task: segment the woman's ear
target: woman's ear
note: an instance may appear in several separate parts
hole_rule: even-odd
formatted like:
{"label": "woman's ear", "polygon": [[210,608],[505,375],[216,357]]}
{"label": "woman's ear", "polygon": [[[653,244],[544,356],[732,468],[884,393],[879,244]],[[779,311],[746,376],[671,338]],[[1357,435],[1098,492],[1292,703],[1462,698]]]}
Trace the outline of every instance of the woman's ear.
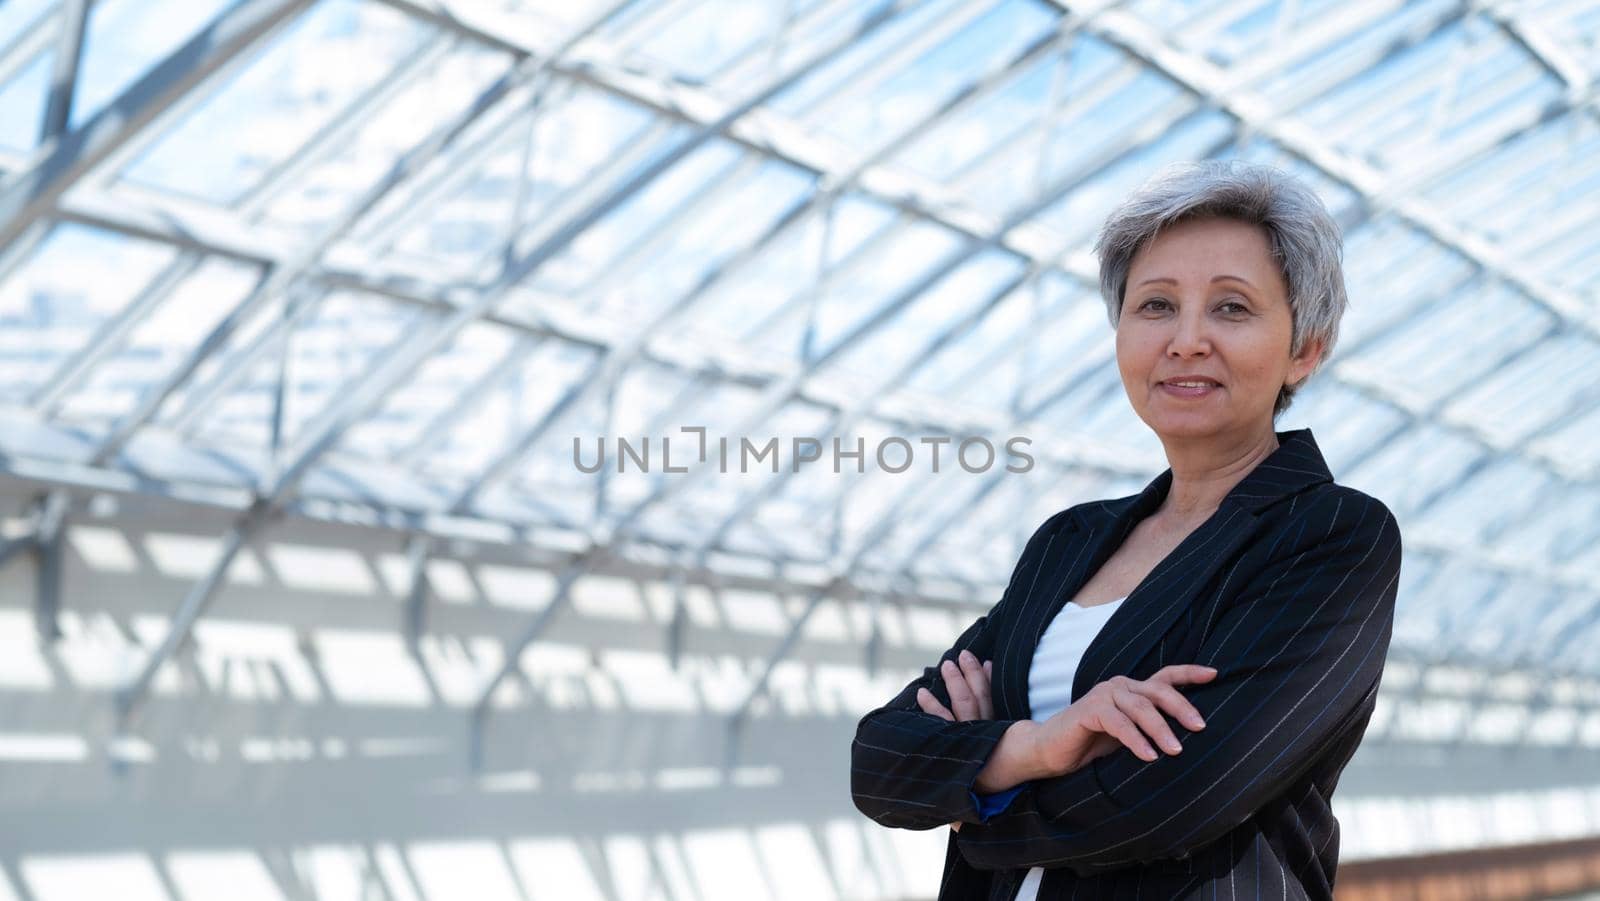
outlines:
{"label": "woman's ear", "polygon": [[1307,341],[1299,354],[1292,359],[1287,386],[1292,388],[1296,388],[1307,379],[1320,360],[1326,342],[1320,338]]}

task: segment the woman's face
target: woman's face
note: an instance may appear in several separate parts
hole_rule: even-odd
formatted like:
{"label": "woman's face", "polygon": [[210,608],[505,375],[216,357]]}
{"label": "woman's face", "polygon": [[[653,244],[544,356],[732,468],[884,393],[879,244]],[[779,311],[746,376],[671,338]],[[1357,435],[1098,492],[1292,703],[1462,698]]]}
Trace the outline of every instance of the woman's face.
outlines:
{"label": "woman's face", "polygon": [[[1271,255],[1268,235],[1262,227],[1236,220],[1215,218],[1185,221],[1164,229],[1134,256],[1116,332],[1116,355],[1124,387],[1139,417],[1164,438],[1191,438],[1272,428],[1272,412],[1280,387],[1307,377],[1321,351],[1320,342],[1308,342],[1301,359],[1290,358],[1292,318],[1282,273]],[[1201,390],[1163,384],[1186,375],[1212,380],[1217,384]]]}

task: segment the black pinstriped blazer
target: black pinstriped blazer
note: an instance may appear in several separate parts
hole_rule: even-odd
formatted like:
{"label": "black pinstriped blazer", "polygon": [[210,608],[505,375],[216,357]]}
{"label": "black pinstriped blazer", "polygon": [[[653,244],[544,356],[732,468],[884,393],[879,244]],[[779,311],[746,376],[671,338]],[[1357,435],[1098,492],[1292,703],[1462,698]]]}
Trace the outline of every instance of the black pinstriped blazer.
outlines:
{"label": "black pinstriped blazer", "polygon": [[1047,867],[1039,899],[1331,898],[1340,839],[1329,801],[1370,720],[1390,639],[1402,550],[1398,524],[1382,501],[1335,482],[1308,428],[1277,433],[1281,445],[1233,487],[1214,514],[1185,538],[1129,595],[1090,644],[1075,674],[1073,700],[1115,674],[1143,679],[1169,663],[1201,663],[1219,669],[1211,682],[1180,688],[1207,722],[1197,733],[1166,716],[1184,750],[1146,763],[1124,747],[1069,775],[1028,783],[1003,811],[983,822],[970,788],[1001,735],[1013,721],[1029,718],[1028,671],[1039,637],[1057,612],[1163,500],[1172,481],[1169,468],[1135,496],[1077,505],[1052,515],[1030,538],[999,603],[964,632],[942,659],[953,659],[962,648],[993,661],[995,720],[953,723],[920,711],[914,696],[921,686],[950,703],[936,665],[860,721],[852,747],[852,791],[856,807],[881,825],[922,830],[964,824],[950,835],[939,899],[1012,899],[1029,866]]}

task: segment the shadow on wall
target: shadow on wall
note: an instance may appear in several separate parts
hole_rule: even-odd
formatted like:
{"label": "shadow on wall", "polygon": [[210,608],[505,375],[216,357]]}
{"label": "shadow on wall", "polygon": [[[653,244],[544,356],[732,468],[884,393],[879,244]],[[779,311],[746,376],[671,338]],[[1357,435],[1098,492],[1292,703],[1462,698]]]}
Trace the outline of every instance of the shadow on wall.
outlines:
{"label": "shadow on wall", "polygon": [[571,602],[495,693],[474,767],[474,706],[512,638],[549,599],[555,580],[543,568],[447,559],[432,561],[427,626],[411,648],[402,628],[408,562],[381,533],[299,522],[267,533],[239,557],[193,640],[160,674],[127,730],[118,730],[112,693],[137,673],[180,600],[217,552],[211,524],[186,514],[181,520],[93,521],[67,526],[59,641],[41,644],[36,636],[34,562],[22,554],[0,569],[0,895],[5,901],[267,899],[697,899],[930,897],[936,893],[943,834],[881,830],[854,812],[847,785],[848,746],[858,715],[895,692],[960,629],[948,613],[882,606],[883,668],[872,677],[862,667],[868,610],[830,600],[806,624],[801,645],[773,674],[769,697],[757,702],[735,759],[726,758],[729,719],[792,622],[797,599],[739,586],[687,586],[682,656],[675,669],[664,650],[673,608],[671,585],[600,572],[579,582]]}

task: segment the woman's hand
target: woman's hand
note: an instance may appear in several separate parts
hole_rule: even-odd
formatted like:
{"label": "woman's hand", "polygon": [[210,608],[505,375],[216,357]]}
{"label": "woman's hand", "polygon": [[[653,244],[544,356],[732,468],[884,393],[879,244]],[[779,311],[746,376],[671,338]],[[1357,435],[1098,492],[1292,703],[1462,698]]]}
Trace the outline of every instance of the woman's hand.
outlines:
{"label": "woman's hand", "polygon": [[[992,674],[992,661],[983,661],[980,666],[976,656],[965,649],[958,654],[958,663],[946,660],[940,667],[954,711],[944,706],[927,688],[919,689],[917,696],[919,706],[923,711],[953,722],[964,722],[981,719],[992,719],[994,715],[991,690]],[[951,823],[952,830],[959,831],[962,824],[958,821]]]}
{"label": "woman's hand", "polygon": [[[978,790],[993,793],[1033,779],[1069,774],[1125,745],[1146,762],[1159,758],[1151,739],[1170,755],[1181,753],[1181,745],[1162,715],[1165,711],[1193,732],[1204,728],[1203,718],[1176,686],[1210,681],[1217,675],[1214,668],[1198,665],[1172,665],[1163,668],[1144,681],[1120,675],[1096,685],[1080,699],[1042,723],[1019,721],[1003,737],[977,780]],[[962,650],[956,660],[940,665],[952,706],[946,708],[928,689],[920,689],[916,695],[920,709],[954,723],[993,718],[992,661],[979,662],[969,651]],[[959,831],[959,821],[951,826]]]}
{"label": "woman's hand", "polygon": [[1181,752],[1181,745],[1162,714],[1168,713],[1193,732],[1204,728],[1203,718],[1176,686],[1210,681],[1218,674],[1214,668],[1197,665],[1173,665],[1162,668],[1145,681],[1119,675],[1096,685],[1074,703],[1043,722],[1033,737],[1044,770],[1058,775],[1072,772],[1124,745],[1143,760],[1154,761],[1160,756],[1151,740],[1170,756]]}
{"label": "woman's hand", "polygon": [[994,718],[991,687],[992,673],[992,661],[979,662],[970,651],[964,650],[958,654],[958,662],[946,661],[940,666],[952,707],[947,709],[926,687],[917,691],[917,702],[923,711],[953,722],[964,722]]}
{"label": "woman's hand", "polygon": [[1097,685],[1071,705],[1041,723],[1023,719],[1013,723],[1001,737],[974,783],[980,793],[996,793],[1028,781],[1069,774],[1125,745],[1143,760],[1152,761],[1159,757],[1149,741],[1153,739],[1171,755],[1182,751],[1161,712],[1169,713],[1194,732],[1205,726],[1197,710],[1178,691],[1176,686],[1209,681],[1217,674],[1210,666],[1176,665],[1163,668],[1144,681],[1118,675]]}

